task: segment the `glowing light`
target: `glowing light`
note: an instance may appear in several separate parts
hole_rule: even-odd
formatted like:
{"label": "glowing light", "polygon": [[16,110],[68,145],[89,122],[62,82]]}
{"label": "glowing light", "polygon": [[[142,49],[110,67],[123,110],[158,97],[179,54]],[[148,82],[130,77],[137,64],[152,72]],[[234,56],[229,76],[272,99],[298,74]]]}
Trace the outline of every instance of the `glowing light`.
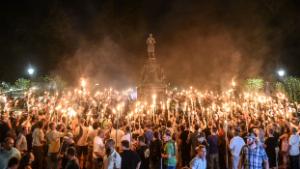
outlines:
{"label": "glowing light", "polygon": [[67,113],[70,118],[71,116],[71,118],[76,116],[77,114],[77,112],[72,108],[68,108]]}
{"label": "glowing light", "polygon": [[153,93],[152,98],[153,105],[156,105],[156,100],[157,96],[158,95],[154,94]]}
{"label": "glowing light", "polygon": [[235,87],[236,85],[236,83],[234,79],[233,78],[231,83],[232,87]]}
{"label": "glowing light", "polygon": [[286,73],[285,70],[281,69],[280,68],[277,72],[277,74],[281,77],[285,76]]}
{"label": "glowing light", "polygon": [[35,73],[35,69],[31,67],[30,66],[27,70],[28,74],[31,76]]}
{"label": "glowing light", "polygon": [[81,87],[85,88],[87,84],[86,80],[83,78],[81,80]]}

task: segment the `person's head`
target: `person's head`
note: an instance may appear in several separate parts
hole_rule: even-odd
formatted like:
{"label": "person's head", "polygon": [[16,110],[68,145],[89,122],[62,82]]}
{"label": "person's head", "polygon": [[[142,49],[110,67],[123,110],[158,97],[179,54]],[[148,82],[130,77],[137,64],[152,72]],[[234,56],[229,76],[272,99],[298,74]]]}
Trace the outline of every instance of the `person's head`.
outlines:
{"label": "person's head", "polygon": [[156,130],[153,134],[153,135],[155,139],[159,139],[159,132],[157,131]]}
{"label": "person's head", "polygon": [[28,152],[25,154],[24,154],[20,162],[20,168],[23,168],[28,165],[32,165],[31,164],[35,159],[34,155],[32,154],[34,153]]}
{"label": "person's head", "polygon": [[56,128],[56,126],[54,122],[50,122],[52,123],[49,123],[49,126],[50,130],[55,130]]}
{"label": "person's head", "polygon": [[218,130],[216,127],[213,127],[211,131],[212,131],[213,134],[216,134]]}
{"label": "person's head", "polygon": [[256,138],[254,134],[252,133],[250,134],[246,137],[247,141],[247,145],[252,146],[250,145],[256,144]]}
{"label": "person's head", "polygon": [[206,147],[204,145],[200,145],[196,148],[197,154],[197,156],[201,158],[205,158],[206,156]]}
{"label": "person's head", "polygon": [[185,125],[181,125],[180,127],[180,131],[183,132],[185,129]]}
{"label": "person's head", "polygon": [[128,133],[132,132],[130,131],[130,127],[128,125],[125,129],[126,134],[127,133]]}
{"label": "person's head", "polygon": [[172,127],[172,122],[170,121],[167,122],[167,127],[170,128]]}
{"label": "person's head", "polygon": [[106,153],[109,154],[114,150],[115,145],[115,141],[112,139],[108,139],[105,144]]}
{"label": "person's head", "polygon": [[13,157],[8,161],[7,168],[10,169],[18,169],[19,165],[19,159],[15,157]]}
{"label": "person's head", "polygon": [[145,144],[145,137],[144,136],[140,136],[138,137],[139,145],[141,145]]}
{"label": "person's head", "polygon": [[297,132],[297,130],[294,126],[292,129],[292,134],[296,134]]}
{"label": "person's head", "polygon": [[234,134],[235,136],[239,136],[241,131],[242,130],[238,127],[237,126],[234,130]]}
{"label": "person's head", "polygon": [[97,134],[98,134],[99,137],[104,138],[104,136],[105,134],[103,129],[99,129]]}
{"label": "person's head", "polygon": [[11,137],[6,137],[5,140],[4,148],[7,150],[11,150],[14,145],[14,139]]}
{"label": "person's head", "polygon": [[275,134],[274,133],[274,132],[273,128],[269,128],[268,130],[268,134],[271,135]]}
{"label": "person's head", "polygon": [[122,148],[122,150],[129,150],[130,148],[130,144],[128,140],[124,140],[121,142]]}
{"label": "person's head", "polygon": [[76,149],[73,147],[69,147],[67,150],[67,155],[68,159],[73,159],[75,157],[76,153]]}
{"label": "person's head", "polygon": [[92,126],[94,130],[98,129],[99,125],[98,122],[94,122],[92,125]]}
{"label": "person's head", "polygon": [[117,123],[113,123],[112,127],[114,128],[112,129],[116,129],[121,126],[117,126],[119,125]]}
{"label": "person's head", "polygon": [[171,138],[171,132],[168,130],[167,129],[164,135],[163,140],[166,142],[170,140],[171,140],[172,136]]}
{"label": "person's head", "polygon": [[37,122],[37,123],[36,127],[41,129],[43,127],[43,123],[44,122],[41,121]]}

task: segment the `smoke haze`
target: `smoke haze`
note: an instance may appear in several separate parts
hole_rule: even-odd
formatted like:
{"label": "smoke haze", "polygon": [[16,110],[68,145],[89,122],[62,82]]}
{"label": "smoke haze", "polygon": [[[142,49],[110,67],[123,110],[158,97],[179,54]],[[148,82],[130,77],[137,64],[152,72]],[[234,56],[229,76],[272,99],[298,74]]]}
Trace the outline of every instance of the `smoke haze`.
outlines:
{"label": "smoke haze", "polygon": [[[149,33],[153,33],[157,41],[156,50],[157,59],[165,70],[167,81],[174,85],[205,87],[215,87],[219,85],[229,85],[231,78],[243,79],[248,77],[259,76],[267,77],[279,63],[280,57],[285,54],[285,42],[293,32],[297,31],[300,23],[297,24],[299,10],[293,6],[298,5],[293,1],[274,1],[260,0],[246,1],[242,0],[228,1],[184,1],[180,0],[164,1],[157,0],[147,1],[133,0],[128,2],[121,1],[88,1],[84,2],[76,1],[68,2],[52,1],[47,3],[47,15],[42,20],[39,30],[48,34],[46,38],[53,38],[51,42],[41,42],[41,52],[47,53],[49,62],[39,58],[40,65],[45,69],[40,71],[59,74],[71,84],[76,83],[81,76],[88,77],[91,81],[108,86],[121,87],[135,86],[139,78],[141,69],[147,58],[145,41]],[[284,20],[284,16],[293,16],[288,20]],[[33,41],[41,40],[34,36]],[[34,45],[27,48],[38,48]],[[41,34],[42,38],[47,35]]]}

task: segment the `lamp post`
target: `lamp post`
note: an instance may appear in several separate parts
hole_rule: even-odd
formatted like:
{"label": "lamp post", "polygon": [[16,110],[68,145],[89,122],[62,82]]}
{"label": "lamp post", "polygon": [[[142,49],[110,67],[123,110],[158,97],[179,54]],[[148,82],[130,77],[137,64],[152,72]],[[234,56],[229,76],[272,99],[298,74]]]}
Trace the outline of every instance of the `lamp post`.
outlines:
{"label": "lamp post", "polygon": [[283,69],[279,69],[277,72],[278,76],[281,78],[282,78],[286,75],[286,71]]}
{"label": "lamp post", "polygon": [[35,69],[34,68],[30,66],[27,70],[28,75],[31,77],[34,75],[35,71]]}

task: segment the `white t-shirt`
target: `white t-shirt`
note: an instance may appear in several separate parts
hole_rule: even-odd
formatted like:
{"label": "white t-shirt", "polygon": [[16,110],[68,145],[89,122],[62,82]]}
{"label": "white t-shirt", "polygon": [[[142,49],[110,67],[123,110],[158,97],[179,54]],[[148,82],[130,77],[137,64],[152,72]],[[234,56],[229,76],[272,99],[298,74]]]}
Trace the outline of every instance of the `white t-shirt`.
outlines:
{"label": "white t-shirt", "polygon": [[116,168],[121,169],[121,157],[115,150],[114,152],[109,155],[110,156],[105,156],[104,159],[104,169],[112,169]]}
{"label": "white t-shirt", "polygon": [[43,130],[39,128],[35,128],[32,134],[33,141],[32,142],[32,146],[43,146],[44,138],[45,136]]}
{"label": "white t-shirt", "polygon": [[298,135],[297,135],[294,134],[290,136],[289,141],[290,148],[289,151],[289,155],[294,156],[299,155],[300,151],[299,153],[300,138],[300,136]]}
{"label": "white t-shirt", "polygon": [[230,143],[229,147],[231,151],[231,154],[236,157],[238,157],[240,154],[242,148],[245,144],[244,140],[239,136],[237,136],[233,137],[230,141]]}
{"label": "white t-shirt", "polygon": [[206,159],[199,158],[198,156],[197,156],[193,158],[190,163],[190,168],[193,169],[206,169],[207,167],[207,163]]}
{"label": "white t-shirt", "polygon": [[23,152],[27,151],[27,142],[26,138],[22,133],[18,138],[16,142],[16,147],[19,151]]}
{"label": "white t-shirt", "polygon": [[131,140],[131,135],[132,134],[128,133],[124,135],[121,140],[124,141],[122,140],[127,140],[130,144]]}
{"label": "white t-shirt", "polygon": [[93,147],[93,158],[95,159],[99,157],[94,153],[97,152],[104,152],[105,150],[105,146],[103,142],[103,139],[101,137],[97,136],[94,138]]}

